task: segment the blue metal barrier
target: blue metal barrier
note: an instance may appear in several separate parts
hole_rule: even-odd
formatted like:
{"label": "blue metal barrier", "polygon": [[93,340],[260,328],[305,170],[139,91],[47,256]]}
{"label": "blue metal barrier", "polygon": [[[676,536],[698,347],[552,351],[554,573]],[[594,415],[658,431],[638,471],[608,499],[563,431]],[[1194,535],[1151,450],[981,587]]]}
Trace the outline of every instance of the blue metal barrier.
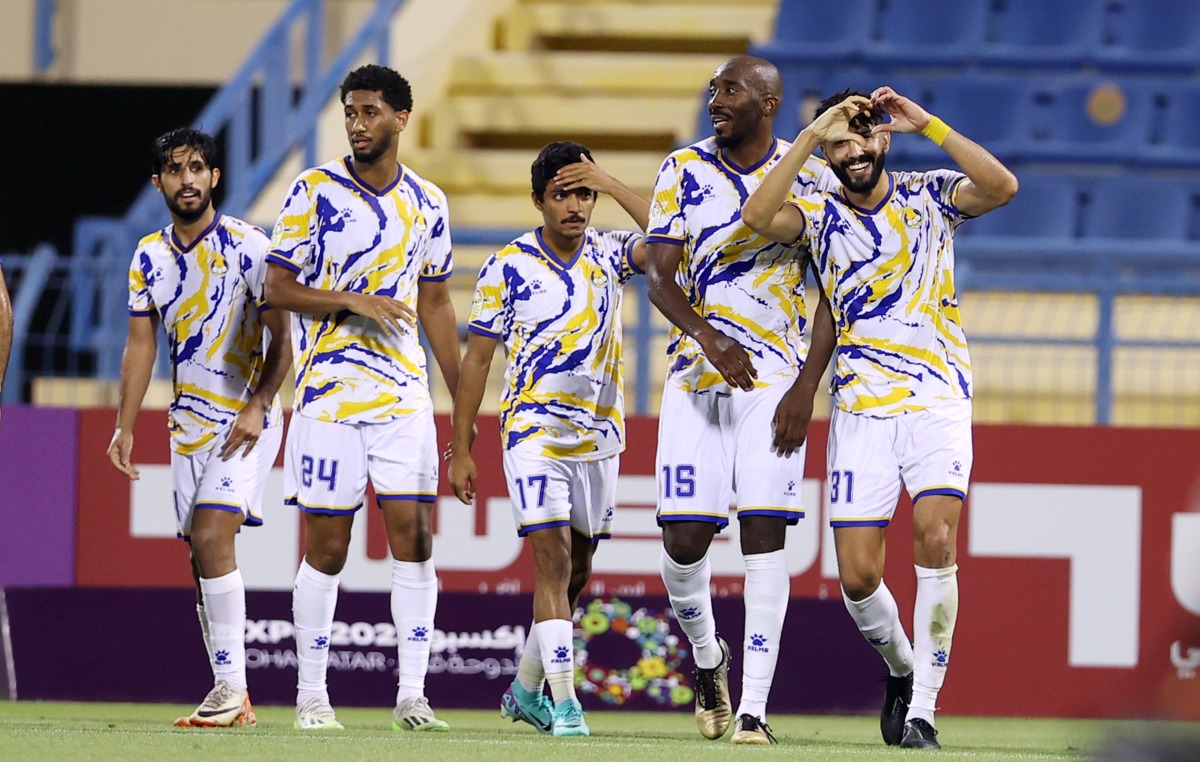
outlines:
{"label": "blue metal barrier", "polygon": [[[316,163],[316,124],[318,116],[355,60],[374,50],[378,62],[387,63],[391,21],[405,0],[378,0],[357,33],[326,66],[320,61],[326,0],[292,0],[237,73],[221,88],[197,118],[194,125],[212,134],[225,133],[228,148],[223,175],[226,192],[223,211],[242,217],[293,150],[302,149],[308,167]],[[159,194],[148,183],[122,219],[86,217],[77,222],[74,233],[73,306],[70,343],[77,349],[95,351],[98,377],[114,378],[119,374],[121,345],[124,339],[128,264],[139,238],[165,225],[169,217]],[[303,56],[303,81],[295,82],[291,74],[296,57]],[[299,46],[292,41],[302,37]]]}

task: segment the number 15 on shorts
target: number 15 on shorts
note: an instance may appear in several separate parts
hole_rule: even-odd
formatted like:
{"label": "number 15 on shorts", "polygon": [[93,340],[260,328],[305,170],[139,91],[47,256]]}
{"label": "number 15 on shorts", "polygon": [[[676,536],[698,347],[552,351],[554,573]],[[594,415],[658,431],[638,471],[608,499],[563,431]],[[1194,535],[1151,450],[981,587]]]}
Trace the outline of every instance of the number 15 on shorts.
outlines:
{"label": "number 15 on shorts", "polygon": [[829,486],[830,490],[829,500],[830,504],[836,504],[840,502],[844,504],[853,504],[853,471],[849,470],[835,471],[830,472]]}

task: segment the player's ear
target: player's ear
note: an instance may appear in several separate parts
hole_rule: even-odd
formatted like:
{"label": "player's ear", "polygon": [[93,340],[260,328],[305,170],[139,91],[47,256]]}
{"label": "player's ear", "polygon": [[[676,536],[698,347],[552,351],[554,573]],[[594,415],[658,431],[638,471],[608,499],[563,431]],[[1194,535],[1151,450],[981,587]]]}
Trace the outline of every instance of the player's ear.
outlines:
{"label": "player's ear", "polygon": [[397,124],[396,133],[402,132],[407,126],[410,116],[410,112],[406,110],[396,112],[396,122]]}
{"label": "player's ear", "polygon": [[219,182],[221,175],[220,168],[214,167],[211,171],[212,178],[210,188],[216,188]]}
{"label": "player's ear", "polygon": [[773,117],[777,112],[779,107],[780,101],[778,97],[771,95],[766,95],[762,101],[761,112],[764,117]]}
{"label": "player's ear", "polygon": [[544,202],[542,198],[535,192],[531,190],[531,198],[536,208],[540,211],[544,211]]}
{"label": "player's ear", "polygon": [[151,177],[152,186],[153,185],[157,191],[162,192],[162,186],[160,176],[159,174],[153,174]]}

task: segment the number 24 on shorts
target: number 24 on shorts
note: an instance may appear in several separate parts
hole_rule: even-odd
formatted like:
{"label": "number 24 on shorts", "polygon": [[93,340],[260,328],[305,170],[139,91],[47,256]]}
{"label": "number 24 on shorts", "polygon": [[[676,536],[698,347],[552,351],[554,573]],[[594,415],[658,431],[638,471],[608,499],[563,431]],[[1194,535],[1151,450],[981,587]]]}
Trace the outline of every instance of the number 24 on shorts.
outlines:
{"label": "number 24 on shorts", "polygon": [[316,459],[305,454],[301,459],[301,471],[302,483],[304,487],[313,487],[314,480],[324,482],[330,492],[335,491],[339,462],[335,459],[322,458]]}

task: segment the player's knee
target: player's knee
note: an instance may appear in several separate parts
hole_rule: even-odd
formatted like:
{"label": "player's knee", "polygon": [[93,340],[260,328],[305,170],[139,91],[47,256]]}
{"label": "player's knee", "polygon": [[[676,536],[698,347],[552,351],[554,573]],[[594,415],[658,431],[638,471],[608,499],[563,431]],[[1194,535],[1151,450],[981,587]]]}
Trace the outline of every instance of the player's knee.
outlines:
{"label": "player's knee", "polygon": [[209,578],[226,573],[223,568],[233,565],[234,549],[232,538],[227,536],[219,526],[195,527],[190,537],[191,550],[193,558],[200,576]]}
{"label": "player's knee", "polygon": [[949,524],[938,521],[915,529],[914,538],[916,546],[915,554],[919,562],[923,559],[935,566],[943,566],[937,559],[948,559],[954,555],[953,536]]}
{"label": "player's knee", "polygon": [[323,537],[315,538],[310,534],[306,550],[306,558],[312,567],[326,574],[336,574],[340,573],[346,562],[348,551],[348,542],[340,537]]}
{"label": "player's knee", "polygon": [[859,569],[855,570],[842,570],[841,575],[841,585],[846,596],[854,601],[860,601],[872,595],[879,587],[881,580],[881,575],[872,570]]}
{"label": "player's knee", "polygon": [[677,525],[667,524],[664,528],[663,542],[666,553],[676,564],[687,566],[697,563],[705,557],[712,539],[712,530],[705,532],[696,532],[685,529],[685,525]]}

